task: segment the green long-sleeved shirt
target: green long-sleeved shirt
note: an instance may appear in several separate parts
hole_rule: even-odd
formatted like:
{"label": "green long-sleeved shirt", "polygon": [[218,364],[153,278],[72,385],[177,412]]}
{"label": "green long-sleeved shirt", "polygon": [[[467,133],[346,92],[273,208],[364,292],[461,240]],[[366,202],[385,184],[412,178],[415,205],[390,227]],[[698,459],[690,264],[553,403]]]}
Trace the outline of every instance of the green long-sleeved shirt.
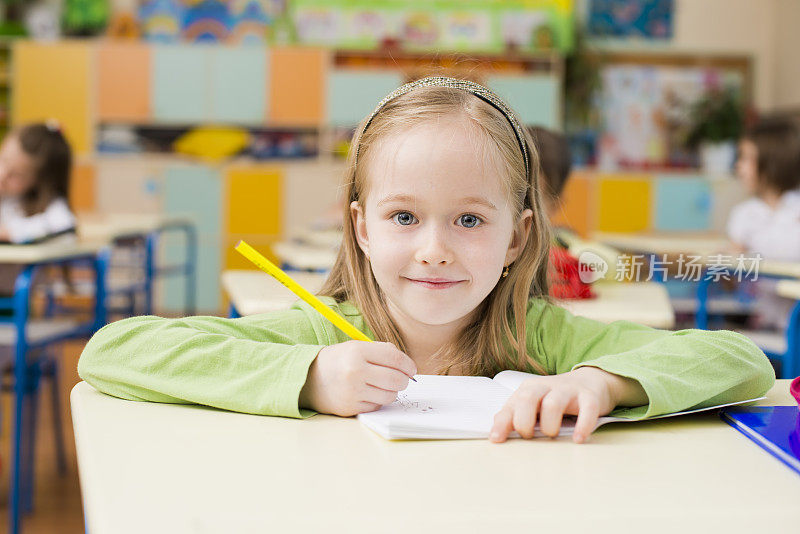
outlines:
{"label": "green long-sleeved shirt", "polygon": [[[151,316],[136,317],[112,323],[97,332],[85,347],[78,365],[79,376],[99,390],[124,399],[174,403],[196,403],[245,413],[299,417],[312,416],[313,412],[298,408],[299,393],[305,383],[309,367],[321,348],[350,339],[304,302],[299,301],[289,310],[234,319],[199,317],[168,319]],[[687,330],[669,332],[623,321],[607,324],[575,316],[561,308],[538,299],[530,299],[526,317],[528,354],[551,374],[563,373],[587,364],[640,382],[650,400],[647,406],[615,410],[614,414],[635,419],[762,396],[774,383],[775,374],[765,355],[747,338],[735,332]],[[370,331],[358,309],[348,302],[342,303],[323,297],[344,319],[371,336]]]}

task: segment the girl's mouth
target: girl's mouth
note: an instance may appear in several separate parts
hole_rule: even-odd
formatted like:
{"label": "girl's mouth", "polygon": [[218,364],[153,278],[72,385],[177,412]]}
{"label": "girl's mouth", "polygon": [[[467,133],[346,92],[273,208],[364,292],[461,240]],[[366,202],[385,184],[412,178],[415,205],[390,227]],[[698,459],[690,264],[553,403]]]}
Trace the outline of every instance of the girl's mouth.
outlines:
{"label": "girl's mouth", "polygon": [[423,278],[417,279],[407,278],[407,280],[417,285],[430,289],[445,289],[453,287],[465,281],[463,280],[454,280],[439,278]]}

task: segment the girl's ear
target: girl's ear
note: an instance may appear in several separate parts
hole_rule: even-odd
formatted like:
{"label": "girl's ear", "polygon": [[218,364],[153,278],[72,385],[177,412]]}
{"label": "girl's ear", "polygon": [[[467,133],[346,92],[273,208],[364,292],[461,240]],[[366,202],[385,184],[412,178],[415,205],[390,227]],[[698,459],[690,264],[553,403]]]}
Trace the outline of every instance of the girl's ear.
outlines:
{"label": "girl's ear", "polygon": [[366,227],[366,222],[363,210],[358,201],[352,201],[350,204],[350,213],[356,239],[360,248],[367,258],[369,258],[369,242]]}
{"label": "girl's ear", "polygon": [[507,252],[505,261],[505,265],[509,265],[516,260],[524,247],[528,237],[532,224],[532,219],[533,213],[531,209],[525,209],[522,213],[519,220],[515,225]]}

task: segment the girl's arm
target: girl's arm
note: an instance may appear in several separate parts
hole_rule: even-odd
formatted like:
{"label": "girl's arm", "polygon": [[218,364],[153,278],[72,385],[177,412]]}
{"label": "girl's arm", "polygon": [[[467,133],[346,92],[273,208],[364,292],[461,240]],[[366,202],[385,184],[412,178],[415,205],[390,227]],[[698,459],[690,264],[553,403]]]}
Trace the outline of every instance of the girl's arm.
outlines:
{"label": "girl's arm", "polygon": [[532,299],[528,311],[527,352],[545,366],[549,376],[537,376],[523,382],[495,418],[490,440],[503,442],[513,429],[526,438],[533,437],[536,423],[545,435],[558,435],[564,414],[578,415],[572,440],[582,443],[593,430],[598,417],[616,411],[613,415],[640,418],[759,397],[774,384],[774,373],[767,359],[755,345],[742,335],[727,331],[712,332],[685,330],[676,332],[662,331],[620,320],[609,325],[572,315],[561,308]]}
{"label": "girl's arm", "polygon": [[78,364],[79,375],[98,390],[120,398],[172,403],[198,403],[223,409],[256,414],[302,417],[313,413],[299,408],[298,397],[305,382],[309,367],[323,346],[336,342],[334,329],[312,324],[304,310],[294,308],[284,311],[235,319],[212,317],[195,317],[168,319],[150,316],[130,318],[107,325],[95,334],[84,349]]}
{"label": "girl's arm", "polygon": [[[648,417],[762,396],[775,383],[774,371],[764,353],[746,337],[731,331],[705,331],[697,330],[665,331],[623,321],[606,324],[573,315],[559,307],[533,301],[529,307],[528,353],[540,355],[549,374],[566,373],[587,365],[638,382],[646,395],[646,402],[640,406],[618,410],[614,415],[636,418]],[[630,406],[632,398],[624,398],[617,404]],[[627,389],[625,394],[637,396],[635,390]]]}

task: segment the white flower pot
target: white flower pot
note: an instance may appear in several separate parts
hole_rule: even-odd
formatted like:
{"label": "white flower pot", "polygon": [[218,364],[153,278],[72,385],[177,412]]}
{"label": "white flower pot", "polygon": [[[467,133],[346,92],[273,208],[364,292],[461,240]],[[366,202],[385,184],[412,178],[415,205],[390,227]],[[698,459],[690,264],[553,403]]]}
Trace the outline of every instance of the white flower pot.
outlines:
{"label": "white flower pot", "polygon": [[703,143],[700,147],[700,154],[703,171],[707,174],[716,175],[726,175],[731,174],[736,154],[736,146],[734,141],[727,141],[718,143]]}

